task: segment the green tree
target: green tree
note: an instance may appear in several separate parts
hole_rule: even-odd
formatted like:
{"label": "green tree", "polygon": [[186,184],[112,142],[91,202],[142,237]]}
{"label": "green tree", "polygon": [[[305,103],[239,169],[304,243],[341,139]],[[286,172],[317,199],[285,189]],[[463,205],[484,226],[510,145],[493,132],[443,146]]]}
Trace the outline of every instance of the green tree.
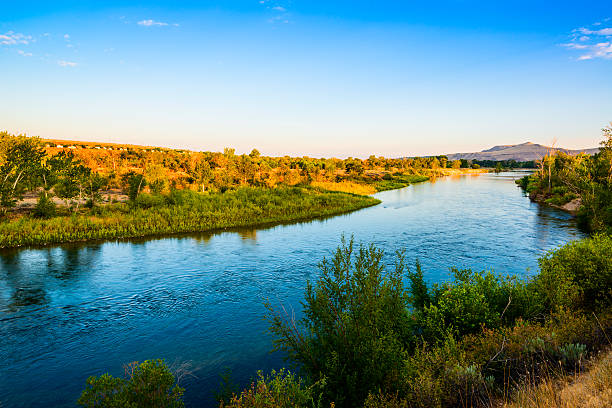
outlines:
{"label": "green tree", "polygon": [[6,131],[0,134],[0,212],[4,213],[10,208],[15,206],[17,201],[22,199],[23,195],[28,189],[32,189],[36,187],[39,180],[39,176],[43,158],[45,154],[44,150],[41,145],[39,139],[35,138],[29,138],[23,135],[15,136],[9,135]]}
{"label": "green tree", "polygon": [[394,270],[387,272],[382,259],[384,253],[373,246],[360,246],[356,252],[352,238],[347,244],[344,240],[330,261],[324,259],[320,266],[321,276],[315,285],[307,284],[304,306],[304,317],[297,325],[289,316],[281,314],[268,303],[270,328],[276,337],[276,348],[287,352],[290,358],[299,364],[313,381],[321,381],[325,377],[327,384],[324,394],[327,403],[334,402],[339,407],[355,407],[361,405],[369,393],[381,390],[390,390],[399,378],[406,344],[412,338],[409,324],[407,303],[408,298],[403,286],[404,269],[403,256],[399,255]]}
{"label": "green tree", "polygon": [[128,196],[131,201],[135,201],[138,196],[141,192],[144,187],[146,187],[147,183],[144,175],[130,171],[123,176],[123,181],[127,188]]}
{"label": "green tree", "polygon": [[78,208],[82,199],[87,181],[91,174],[91,169],[85,166],[76,158],[72,152],[67,153],[62,152],[50,159],[50,165],[57,177],[57,181],[54,187],[54,192],[56,196],[64,200],[67,204],[69,200],[78,198],[76,208]]}
{"label": "green tree", "polygon": [[197,162],[193,172],[193,176],[197,184],[201,186],[201,191],[204,192],[206,188],[209,184],[213,176],[213,171],[208,161],[204,158],[203,158]]}

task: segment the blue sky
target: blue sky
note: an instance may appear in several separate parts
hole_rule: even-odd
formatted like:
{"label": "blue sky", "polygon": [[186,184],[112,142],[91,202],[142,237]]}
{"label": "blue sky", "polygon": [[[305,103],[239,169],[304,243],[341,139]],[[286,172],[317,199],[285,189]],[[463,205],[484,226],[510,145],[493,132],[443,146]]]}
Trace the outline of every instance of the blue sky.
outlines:
{"label": "blue sky", "polygon": [[601,130],[612,118],[612,3],[608,1],[517,1],[507,2],[475,1],[259,1],[40,1],[18,2],[0,0],[0,90],[0,129],[43,137],[133,143],[218,151],[229,145],[244,153],[256,148],[269,155],[350,156],[366,157],[371,154],[393,156],[432,154],[479,150],[495,145],[529,141],[572,148],[595,147],[601,139]]}

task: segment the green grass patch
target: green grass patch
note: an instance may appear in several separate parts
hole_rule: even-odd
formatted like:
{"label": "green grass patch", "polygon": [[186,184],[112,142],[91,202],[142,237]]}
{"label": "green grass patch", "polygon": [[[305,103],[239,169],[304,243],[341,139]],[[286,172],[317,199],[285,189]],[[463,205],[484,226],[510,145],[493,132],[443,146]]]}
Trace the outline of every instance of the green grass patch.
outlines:
{"label": "green grass patch", "polygon": [[373,182],[374,186],[378,192],[402,188],[409,186],[411,184],[428,181],[430,176],[418,175],[392,175],[388,174],[383,176],[382,180],[378,180]]}
{"label": "green grass patch", "polygon": [[86,213],[42,219],[25,216],[15,220],[6,220],[0,224],[0,248],[25,246],[33,246],[95,240],[141,237],[166,234],[200,232],[226,228],[251,226],[298,221],[339,214],[378,204],[379,200],[371,197],[312,188],[282,187],[273,189],[246,187],[221,193],[207,194],[184,190],[174,191],[167,195],[156,195],[142,194],[131,204],[119,203],[97,207]]}

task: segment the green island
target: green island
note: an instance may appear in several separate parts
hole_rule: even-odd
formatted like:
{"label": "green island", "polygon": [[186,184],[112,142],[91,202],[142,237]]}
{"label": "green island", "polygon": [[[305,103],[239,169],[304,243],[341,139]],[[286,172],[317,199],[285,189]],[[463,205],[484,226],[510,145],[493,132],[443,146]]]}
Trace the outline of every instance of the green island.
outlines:
{"label": "green island", "polygon": [[[303,301],[304,317],[296,321],[283,306],[268,302],[266,318],[277,349],[286,352],[289,369],[259,373],[250,386],[240,390],[227,377],[216,396],[220,407],[365,407],[369,408],[446,407],[567,407],[572,406],[609,407],[612,401],[612,247],[610,207],[612,190],[612,131],[607,128],[600,152],[592,156],[578,156],[570,160],[562,154],[545,157],[540,170],[518,182],[532,192],[544,191],[550,198],[567,200],[581,198],[582,204],[578,211],[592,236],[548,252],[539,258],[539,271],[530,277],[503,276],[491,271],[476,271],[451,268],[453,279],[439,284],[427,284],[419,262],[409,267],[403,253],[397,252],[393,268],[383,262],[384,251],[372,244],[356,244],[353,239],[344,239],[331,258],[320,262],[318,279],[307,284]],[[89,379],[78,402],[85,407],[153,406],[160,407],[181,407],[183,390],[163,360],[150,360],[134,364],[126,378],[116,378],[107,374]],[[565,197],[566,190],[577,196]],[[578,182],[583,188],[573,190]]]}
{"label": "green island", "polygon": [[447,164],[444,156],[408,159],[389,159],[372,156],[365,161],[357,158],[339,159],[322,159],[261,156],[255,148],[249,155],[237,155],[229,147],[222,152],[195,152],[141,146],[52,141],[0,132],[0,248],[34,246],[108,239],[130,238],[180,233],[191,233],[301,221],[345,213],[377,204],[379,200],[368,195],[381,191],[396,189],[444,175],[487,171],[468,168],[462,169],[459,161]]}

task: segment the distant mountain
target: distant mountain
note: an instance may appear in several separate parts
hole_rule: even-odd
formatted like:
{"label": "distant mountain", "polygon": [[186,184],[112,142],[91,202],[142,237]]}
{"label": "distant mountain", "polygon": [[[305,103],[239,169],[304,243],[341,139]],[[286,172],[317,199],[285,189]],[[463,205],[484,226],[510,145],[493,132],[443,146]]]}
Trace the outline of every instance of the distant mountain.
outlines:
{"label": "distant mountain", "polygon": [[563,152],[570,155],[575,155],[581,153],[593,154],[598,152],[599,148],[586,149],[580,150],[573,150],[561,148],[553,148],[538,144],[527,142],[526,143],[514,145],[498,145],[480,152],[466,153],[460,153],[446,154],[449,160],[465,159],[468,160],[489,160],[498,161],[507,160],[526,161],[539,160],[551,150]]}

